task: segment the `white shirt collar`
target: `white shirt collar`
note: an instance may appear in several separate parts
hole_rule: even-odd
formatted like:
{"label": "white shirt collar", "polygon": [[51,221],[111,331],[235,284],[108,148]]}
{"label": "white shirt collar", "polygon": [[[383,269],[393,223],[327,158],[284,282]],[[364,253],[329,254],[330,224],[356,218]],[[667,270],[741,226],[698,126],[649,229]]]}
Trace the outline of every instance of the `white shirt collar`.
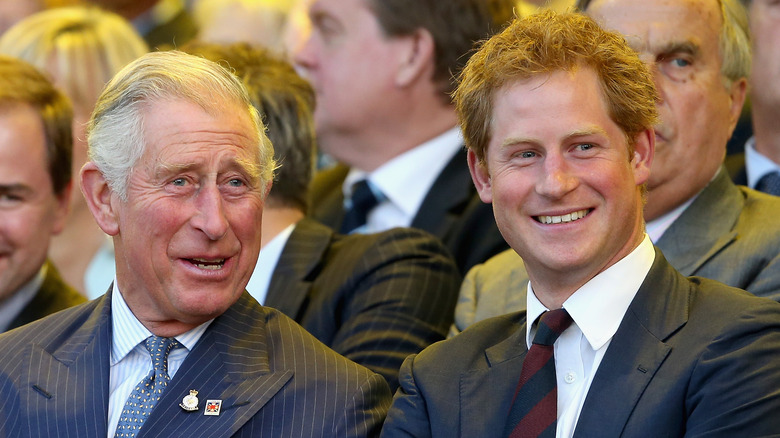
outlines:
{"label": "white shirt collar", "polygon": [[[655,249],[646,233],[644,239],[631,253],[591,279],[566,300],[563,305],[594,350],[598,350],[614,336],[629,306],[650,269],[655,257]],[[527,321],[526,340],[528,348],[530,348],[535,330],[533,323],[546,309],[535,295],[529,281],[527,299]]]}
{"label": "white shirt collar", "polygon": [[414,217],[428,192],[443,169],[463,146],[463,140],[461,132],[457,126],[440,135],[390,160],[370,173],[351,168],[343,184],[344,199],[350,199],[352,187],[357,181],[368,179],[374,188],[379,189],[385,198],[385,202],[391,202],[403,211],[410,219]]}
{"label": "white shirt collar", "polygon": [[[119,289],[114,278],[111,307],[112,325],[112,347],[110,361],[112,367],[118,363],[140,343],[153,334],[147,328],[143,326],[128,307]],[[174,338],[190,352],[193,348],[213,320],[212,319]]]}
{"label": "white shirt collar", "polygon": [[255,268],[246,287],[247,291],[261,304],[264,304],[270,282],[282,252],[291,234],[297,225],[295,223],[290,225],[278,234],[261,249],[258,258]]}
{"label": "white shirt collar", "polygon": [[0,307],[0,332],[6,331],[14,320],[19,314],[35,296],[43,283],[47,269],[46,263],[44,263],[37,273],[29,282],[22,286],[9,297]]}
{"label": "white shirt collar", "polygon": [[759,180],[765,175],[774,171],[780,171],[780,164],[776,163],[759,152],[755,148],[755,137],[751,137],[747,142],[745,146],[745,162],[748,187],[755,188]]}

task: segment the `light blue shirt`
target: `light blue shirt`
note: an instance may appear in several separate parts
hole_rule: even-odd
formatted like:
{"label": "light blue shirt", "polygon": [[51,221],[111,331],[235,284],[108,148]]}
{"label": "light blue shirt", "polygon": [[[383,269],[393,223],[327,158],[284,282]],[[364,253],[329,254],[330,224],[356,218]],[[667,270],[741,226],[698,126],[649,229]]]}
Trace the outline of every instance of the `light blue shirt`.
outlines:
{"label": "light blue shirt", "polygon": [[[108,421],[108,438],[113,438],[123,409],[127,399],[137,384],[151,372],[153,367],[150,355],[142,343],[147,338],[153,334],[143,326],[128,307],[119,290],[115,278],[113,289],[111,306],[112,328],[112,342],[110,360],[109,398]],[[174,338],[185,348],[178,347],[172,350],[168,357],[168,374],[172,379],[183,362],[213,320],[212,319]],[[182,398],[189,394],[181,394]]]}
{"label": "light blue shirt", "polygon": [[756,150],[755,147],[755,137],[751,137],[747,142],[745,146],[745,162],[748,188],[755,188],[760,179],[767,174],[776,171],[780,171],[780,164],[776,163]]}

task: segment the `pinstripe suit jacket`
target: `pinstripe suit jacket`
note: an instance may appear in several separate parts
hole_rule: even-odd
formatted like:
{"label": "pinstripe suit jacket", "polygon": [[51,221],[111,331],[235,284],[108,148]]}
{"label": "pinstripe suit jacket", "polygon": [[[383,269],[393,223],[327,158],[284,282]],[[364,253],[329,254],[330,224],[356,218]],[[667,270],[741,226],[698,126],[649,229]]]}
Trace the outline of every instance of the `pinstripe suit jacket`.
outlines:
{"label": "pinstripe suit jacket", "polygon": [[[212,323],[181,366],[137,437],[361,437],[376,435],[387,409],[390,395],[383,378],[340,356],[320,343],[291,320],[277,311],[261,306],[245,292],[238,301]],[[61,312],[0,336],[0,436],[19,437],[107,437],[109,362],[111,343],[110,292],[102,298]],[[200,411],[187,413],[178,405],[191,388],[199,390]],[[220,416],[203,416],[206,399],[221,399],[223,403]]]}
{"label": "pinstripe suit jacket", "polygon": [[47,265],[46,275],[42,284],[35,296],[22,310],[14,319],[9,327],[9,330],[23,325],[64,309],[83,303],[87,301],[85,297],[62,280],[61,276],[54,265],[50,261],[46,261]]}
{"label": "pinstripe suit jacket", "polygon": [[297,224],[280,257],[270,282],[265,304],[280,310],[297,321],[318,339],[338,352],[385,377],[393,390],[397,387],[398,369],[407,355],[418,352],[431,343],[443,339],[451,323],[461,279],[456,266],[447,251],[437,239],[422,231],[409,228],[399,228],[371,235],[340,235],[311,219],[304,219]]}
{"label": "pinstripe suit jacket", "polygon": [[[483,203],[477,194],[468,169],[465,148],[455,155],[438,176],[423,201],[412,222],[411,227],[422,229],[439,238],[449,248],[462,274],[467,272],[471,267],[508,248],[496,225],[491,205]],[[343,165],[338,165],[333,168],[317,174],[312,182],[310,193],[311,205],[311,216],[334,229],[339,230],[344,217],[343,183],[350,168]]]}
{"label": "pinstripe suit jacket", "polygon": [[[656,250],[656,260],[626,312],[593,378],[574,431],[574,438],[661,437],[776,437],[780,430],[780,366],[776,359],[780,346],[780,304],[707,279],[681,276]],[[476,324],[454,338],[435,344],[405,361],[401,371],[401,389],[397,392],[382,433],[382,438],[412,437],[417,438],[488,438],[501,436],[526,354],[526,314],[522,311],[489,319]]]}
{"label": "pinstripe suit jacket", "polygon": [[[656,244],[670,263],[685,276],[698,276],[713,279],[734,287],[746,290],[756,295],[780,301],[780,201],[780,197],[775,197],[732,183],[727,172],[722,169],[716,177],[699,195],[696,199],[667,230]],[[486,318],[525,309],[528,277],[520,257],[510,250],[473,269],[464,280],[455,313],[455,323],[449,332],[451,336],[473,323]]]}

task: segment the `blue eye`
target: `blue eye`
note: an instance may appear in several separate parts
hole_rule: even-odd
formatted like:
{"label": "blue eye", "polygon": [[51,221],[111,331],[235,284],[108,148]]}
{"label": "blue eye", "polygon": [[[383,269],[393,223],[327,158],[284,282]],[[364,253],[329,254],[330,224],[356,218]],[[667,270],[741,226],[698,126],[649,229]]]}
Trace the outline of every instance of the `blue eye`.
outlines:
{"label": "blue eye", "polygon": [[585,143],[581,144],[580,143],[577,147],[581,150],[589,150],[595,147],[593,144]]}
{"label": "blue eye", "polygon": [[520,156],[523,158],[532,158],[536,156],[536,153],[532,151],[525,151],[520,154]]}
{"label": "blue eye", "polygon": [[686,67],[692,64],[686,59],[680,58],[676,58],[671,60],[672,64],[677,67]]}
{"label": "blue eye", "polygon": [[183,178],[175,178],[171,183],[176,186],[183,186],[186,184],[186,180]]}
{"label": "blue eye", "polygon": [[243,181],[242,181],[239,179],[232,179],[227,183],[232,187],[240,187],[244,185]]}

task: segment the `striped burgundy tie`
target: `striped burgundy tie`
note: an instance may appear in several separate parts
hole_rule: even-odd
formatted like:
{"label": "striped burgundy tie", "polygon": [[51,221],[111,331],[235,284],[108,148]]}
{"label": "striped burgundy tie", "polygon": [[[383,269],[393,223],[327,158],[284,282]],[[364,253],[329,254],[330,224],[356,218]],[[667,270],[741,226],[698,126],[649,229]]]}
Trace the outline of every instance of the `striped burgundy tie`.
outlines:
{"label": "striped burgundy tie", "polygon": [[533,343],[524,360],[520,378],[504,432],[504,436],[511,438],[546,437],[554,438],[556,434],[557,406],[557,392],[554,353],[554,341],[571,325],[572,320],[567,311],[563,308],[543,313],[540,317]]}

